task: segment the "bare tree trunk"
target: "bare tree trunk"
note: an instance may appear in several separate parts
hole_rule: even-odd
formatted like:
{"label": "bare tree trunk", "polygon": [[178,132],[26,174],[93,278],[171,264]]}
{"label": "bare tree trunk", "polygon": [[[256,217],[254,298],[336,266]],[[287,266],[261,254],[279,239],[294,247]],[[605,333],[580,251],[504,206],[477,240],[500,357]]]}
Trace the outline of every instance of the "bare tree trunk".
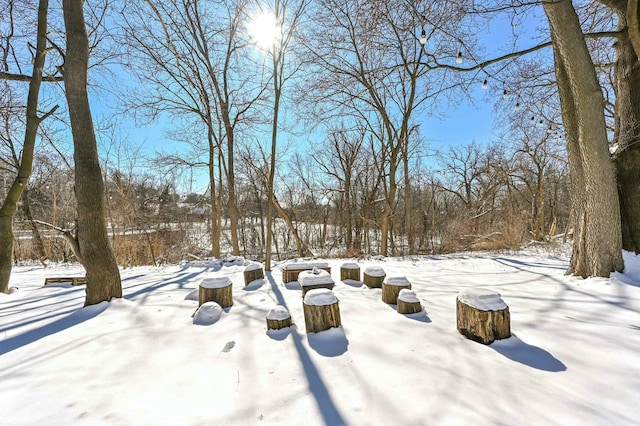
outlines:
{"label": "bare tree trunk", "polygon": [[31,212],[29,194],[29,190],[27,187],[22,194],[22,209],[32,231],[32,237],[39,259],[43,266],[47,266],[45,262],[47,258],[47,253],[45,249],[43,241],[39,230]]}
{"label": "bare tree trunk", "polygon": [[573,251],[568,273],[585,277],[594,276],[608,277],[612,271],[621,271],[623,267],[619,205],[614,172],[609,153],[604,116],[602,94],[593,63],[586,45],[578,17],[570,0],[542,3],[549,22],[554,50],[556,73],[559,89],[563,119],[567,133],[567,144],[572,184],[572,197],[576,223]]}
{"label": "bare tree trunk", "polygon": [[619,21],[618,27],[621,31],[617,41],[614,45],[617,57],[615,67],[616,80],[615,104],[616,124],[614,142],[619,148],[614,156],[620,202],[622,233],[622,245],[623,249],[640,253],[640,143],[640,101],[640,67],[637,54],[632,43],[632,37],[633,32],[630,25],[629,31],[624,31],[626,24],[624,10],[617,9]]}
{"label": "bare tree trunk", "polygon": [[122,297],[121,279],[115,257],[108,238],[105,216],[104,184],[100,167],[96,141],[87,90],[87,77],[89,46],[83,10],[84,0],[63,0],[63,8],[67,42],[64,70],[64,81],[74,145],[75,177],[75,190],[77,201],[78,227],[77,232],[78,243],[82,257],[87,279],[85,306],[97,304],[115,297]]}
{"label": "bare tree trunk", "polygon": [[17,175],[14,180],[0,209],[0,292],[7,293],[9,289],[8,285],[11,273],[14,237],[13,230],[13,219],[21,196],[28,183],[32,170],[34,152],[37,133],[40,123],[48,116],[54,112],[57,106],[42,117],[38,117],[38,100],[46,54],[47,44],[47,30],[48,0],[40,0],[38,10],[38,23],[36,49],[33,66],[32,76],[29,85],[24,142]]}

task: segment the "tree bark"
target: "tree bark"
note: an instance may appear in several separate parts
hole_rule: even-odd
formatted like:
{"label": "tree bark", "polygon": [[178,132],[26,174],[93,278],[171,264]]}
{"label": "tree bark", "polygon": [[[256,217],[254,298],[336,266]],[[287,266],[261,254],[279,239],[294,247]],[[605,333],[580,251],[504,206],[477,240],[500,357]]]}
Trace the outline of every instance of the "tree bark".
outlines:
{"label": "tree bark", "polygon": [[555,2],[544,2],[543,6],[549,21],[554,52],[556,73],[561,101],[561,109],[567,135],[567,145],[572,185],[572,196],[575,225],[573,253],[567,273],[586,277],[593,276],[608,277],[612,271],[621,271],[624,267],[621,250],[622,246],[619,203],[614,172],[608,149],[602,94],[593,63],[586,45],[578,17],[570,0],[560,0]]}
{"label": "tree bark", "polygon": [[28,93],[25,132],[23,147],[17,174],[0,209],[0,292],[7,293],[9,289],[8,285],[11,273],[14,237],[13,230],[13,219],[21,196],[28,183],[31,174],[37,133],[40,124],[46,117],[54,112],[57,107],[41,117],[37,115],[39,94],[45,62],[47,43],[47,30],[48,0],[40,0],[38,8],[38,20],[36,50]]}
{"label": "tree bark", "polygon": [[105,215],[104,184],[100,167],[96,141],[87,90],[87,77],[89,46],[83,10],[84,0],[63,0],[63,9],[67,43],[64,70],[65,89],[70,119],[74,148],[75,174],[75,187],[78,220],[77,238],[87,279],[85,306],[91,305],[107,301],[114,297],[122,297],[121,279],[115,257],[108,238]]}
{"label": "tree bark", "polygon": [[[622,233],[622,248],[640,254],[640,143],[640,102],[640,67],[637,54],[633,44],[633,37],[634,32],[629,21],[629,31],[623,31],[627,26],[626,15],[624,9],[616,9],[619,21],[618,26],[620,33],[614,46],[616,51],[615,76],[615,112],[616,116],[614,142],[617,148],[614,158],[620,202]],[[627,13],[632,13],[630,8]]]}

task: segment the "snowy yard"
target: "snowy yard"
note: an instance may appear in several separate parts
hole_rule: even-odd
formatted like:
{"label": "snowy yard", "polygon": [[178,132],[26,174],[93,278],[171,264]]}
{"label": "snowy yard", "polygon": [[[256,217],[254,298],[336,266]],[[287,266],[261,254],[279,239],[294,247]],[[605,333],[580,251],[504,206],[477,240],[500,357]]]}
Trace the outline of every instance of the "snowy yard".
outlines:
{"label": "snowy yard", "polygon": [[[625,252],[626,272],[607,279],[580,279],[563,275],[568,260],[550,255],[524,252],[453,255],[404,260],[391,259],[360,261],[361,267],[382,266],[389,276],[406,275],[426,311],[405,317],[381,301],[381,290],[339,281],[340,265],[347,260],[326,260],[332,268],[343,328],[306,335],[298,282],[282,284],[282,263],[263,281],[244,287],[242,263],[203,262],[163,267],[140,267],[122,270],[124,299],[83,309],[84,288],[65,285],[43,286],[45,277],[83,275],[81,267],[15,267],[10,285],[19,289],[11,295],[0,294],[0,403],[1,425],[196,425],[259,424],[322,425],[556,424],[623,425],[640,423],[640,259]],[[497,290],[510,307],[512,338],[486,346],[466,339],[456,331],[455,298],[461,288],[482,287]],[[232,279],[234,303],[213,326],[194,325],[192,316],[198,305],[192,294],[203,278],[227,276]],[[290,310],[295,327],[267,333],[265,316],[278,303]]]}

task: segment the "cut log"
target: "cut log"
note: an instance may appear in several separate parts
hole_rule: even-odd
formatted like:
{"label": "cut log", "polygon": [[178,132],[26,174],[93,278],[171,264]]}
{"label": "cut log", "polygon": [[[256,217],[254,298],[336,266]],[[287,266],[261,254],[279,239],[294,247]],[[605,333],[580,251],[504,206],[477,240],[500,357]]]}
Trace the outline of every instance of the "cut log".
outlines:
{"label": "cut log", "polygon": [[511,337],[510,326],[510,318],[509,307],[502,299],[499,293],[485,289],[475,288],[477,289],[465,289],[458,294],[456,301],[456,306],[457,328],[460,333],[472,340],[488,345],[497,340]]}
{"label": "cut log", "polygon": [[303,300],[303,308],[305,319],[306,332],[311,333],[320,332],[335,327],[341,326],[341,319],[338,304],[338,300],[332,291],[327,289],[313,289],[308,291]]}
{"label": "cut log", "polygon": [[329,272],[321,269],[314,268],[312,271],[302,271],[298,276],[298,281],[301,287],[302,291],[303,298],[309,290],[320,288],[325,288],[331,290],[335,284]]}
{"label": "cut log", "polygon": [[386,276],[386,274],[383,268],[375,266],[368,266],[364,271],[363,276],[363,280],[364,284],[371,288],[378,288],[382,287],[382,284]]}
{"label": "cut log", "polygon": [[300,272],[313,270],[315,268],[322,269],[330,273],[331,273],[331,269],[326,262],[294,262],[288,264],[284,266],[282,273],[282,279],[283,283],[286,283],[298,280],[298,276]]}
{"label": "cut log", "polygon": [[227,277],[216,277],[214,278],[206,278],[201,281],[199,288],[199,306],[203,305],[204,303],[212,301],[218,303],[223,309],[233,305],[232,286],[231,280]]}
{"label": "cut log", "polygon": [[261,264],[253,263],[245,267],[244,272],[244,277],[245,287],[255,280],[262,279],[264,278],[264,271]]}
{"label": "cut log", "polygon": [[401,289],[398,296],[397,301],[397,312],[401,314],[409,314],[418,313],[422,311],[422,307],[420,302],[415,293],[408,289]]}
{"label": "cut log", "polygon": [[278,305],[270,311],[266,317],[267,329],[270,330],[278,330],[292,325],[292,321],[291,316],[289,312],[284,306]]}
{"label": "cut log", "polygon": [[390,277],[385,280],[382,285],[382,301],[389,304],[396,304],[399,294],[402,289],[411,289],[411,285],[407,278],[403,276],[399,276],[397,277]]}
{"label": "cut log", "polygon": [[360,266],[356,263],[342,263],[340,270],[340,280],[342,281],[349,280],[360,281]]}

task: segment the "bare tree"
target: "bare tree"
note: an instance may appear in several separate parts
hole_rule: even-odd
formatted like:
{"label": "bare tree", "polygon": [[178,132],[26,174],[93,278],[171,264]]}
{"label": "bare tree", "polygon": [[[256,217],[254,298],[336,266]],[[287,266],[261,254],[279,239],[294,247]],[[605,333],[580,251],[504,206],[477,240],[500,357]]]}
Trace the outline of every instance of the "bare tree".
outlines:
{"label": "bare tree", "polygon": [[86,271],[87,279],[87,287],[85,305],[91,305],[123,296],[120,275],[116,260],[110,245],[106,227],[104,197],[104,185],[98,156],[96,140],[87,90],[87,76],[89,52],[89,45],[84,15],[84,0],[63,0],[64,20],[67,40],[64,70],[64,81],[74,146],[75,178],[75,189],[77,201],[77,238],[78,252],[82,255],[79,259]]}
{"label": "bare tree", "polygon": [[549,22],[554,51],[556,75],[561,102],[563,120],[567,135],[567,143],[571,176],[573,205],[576,228],[574,235],[574,246],[568,273],[583,276],[608,276],[613,271],[621,271],[624,267],[621,253],[622,243],[620,223],[620,212],[614,171],[610,159],[603,108],[602,91],[580,26],[580,22],[572,3],[566,0],[542,4]]}
{"label": "bare tree", "polygon": [[[27,186],[32,171],[34,152],[38,130],[41,122],[56,111],[57,106],[40,116],[38,112],[38,102],[47,50],[47,34],[48,0],[40,0],[38,10],[37,40],[33,62],[33,68],[31,77],[29,81],[29,90],[27,102],[24,140],[19,158],[16,152],[13,153],[15,164],[18,165],[16,175],[0,209],[0,291],[6,293],[10,276],[13,250],[13,219],[19,200]],[[8,71],[6,64],[6,59],[9,54],[10,41],[8,37],[6,43],[3,47],[4,55],[4,72]]]}

